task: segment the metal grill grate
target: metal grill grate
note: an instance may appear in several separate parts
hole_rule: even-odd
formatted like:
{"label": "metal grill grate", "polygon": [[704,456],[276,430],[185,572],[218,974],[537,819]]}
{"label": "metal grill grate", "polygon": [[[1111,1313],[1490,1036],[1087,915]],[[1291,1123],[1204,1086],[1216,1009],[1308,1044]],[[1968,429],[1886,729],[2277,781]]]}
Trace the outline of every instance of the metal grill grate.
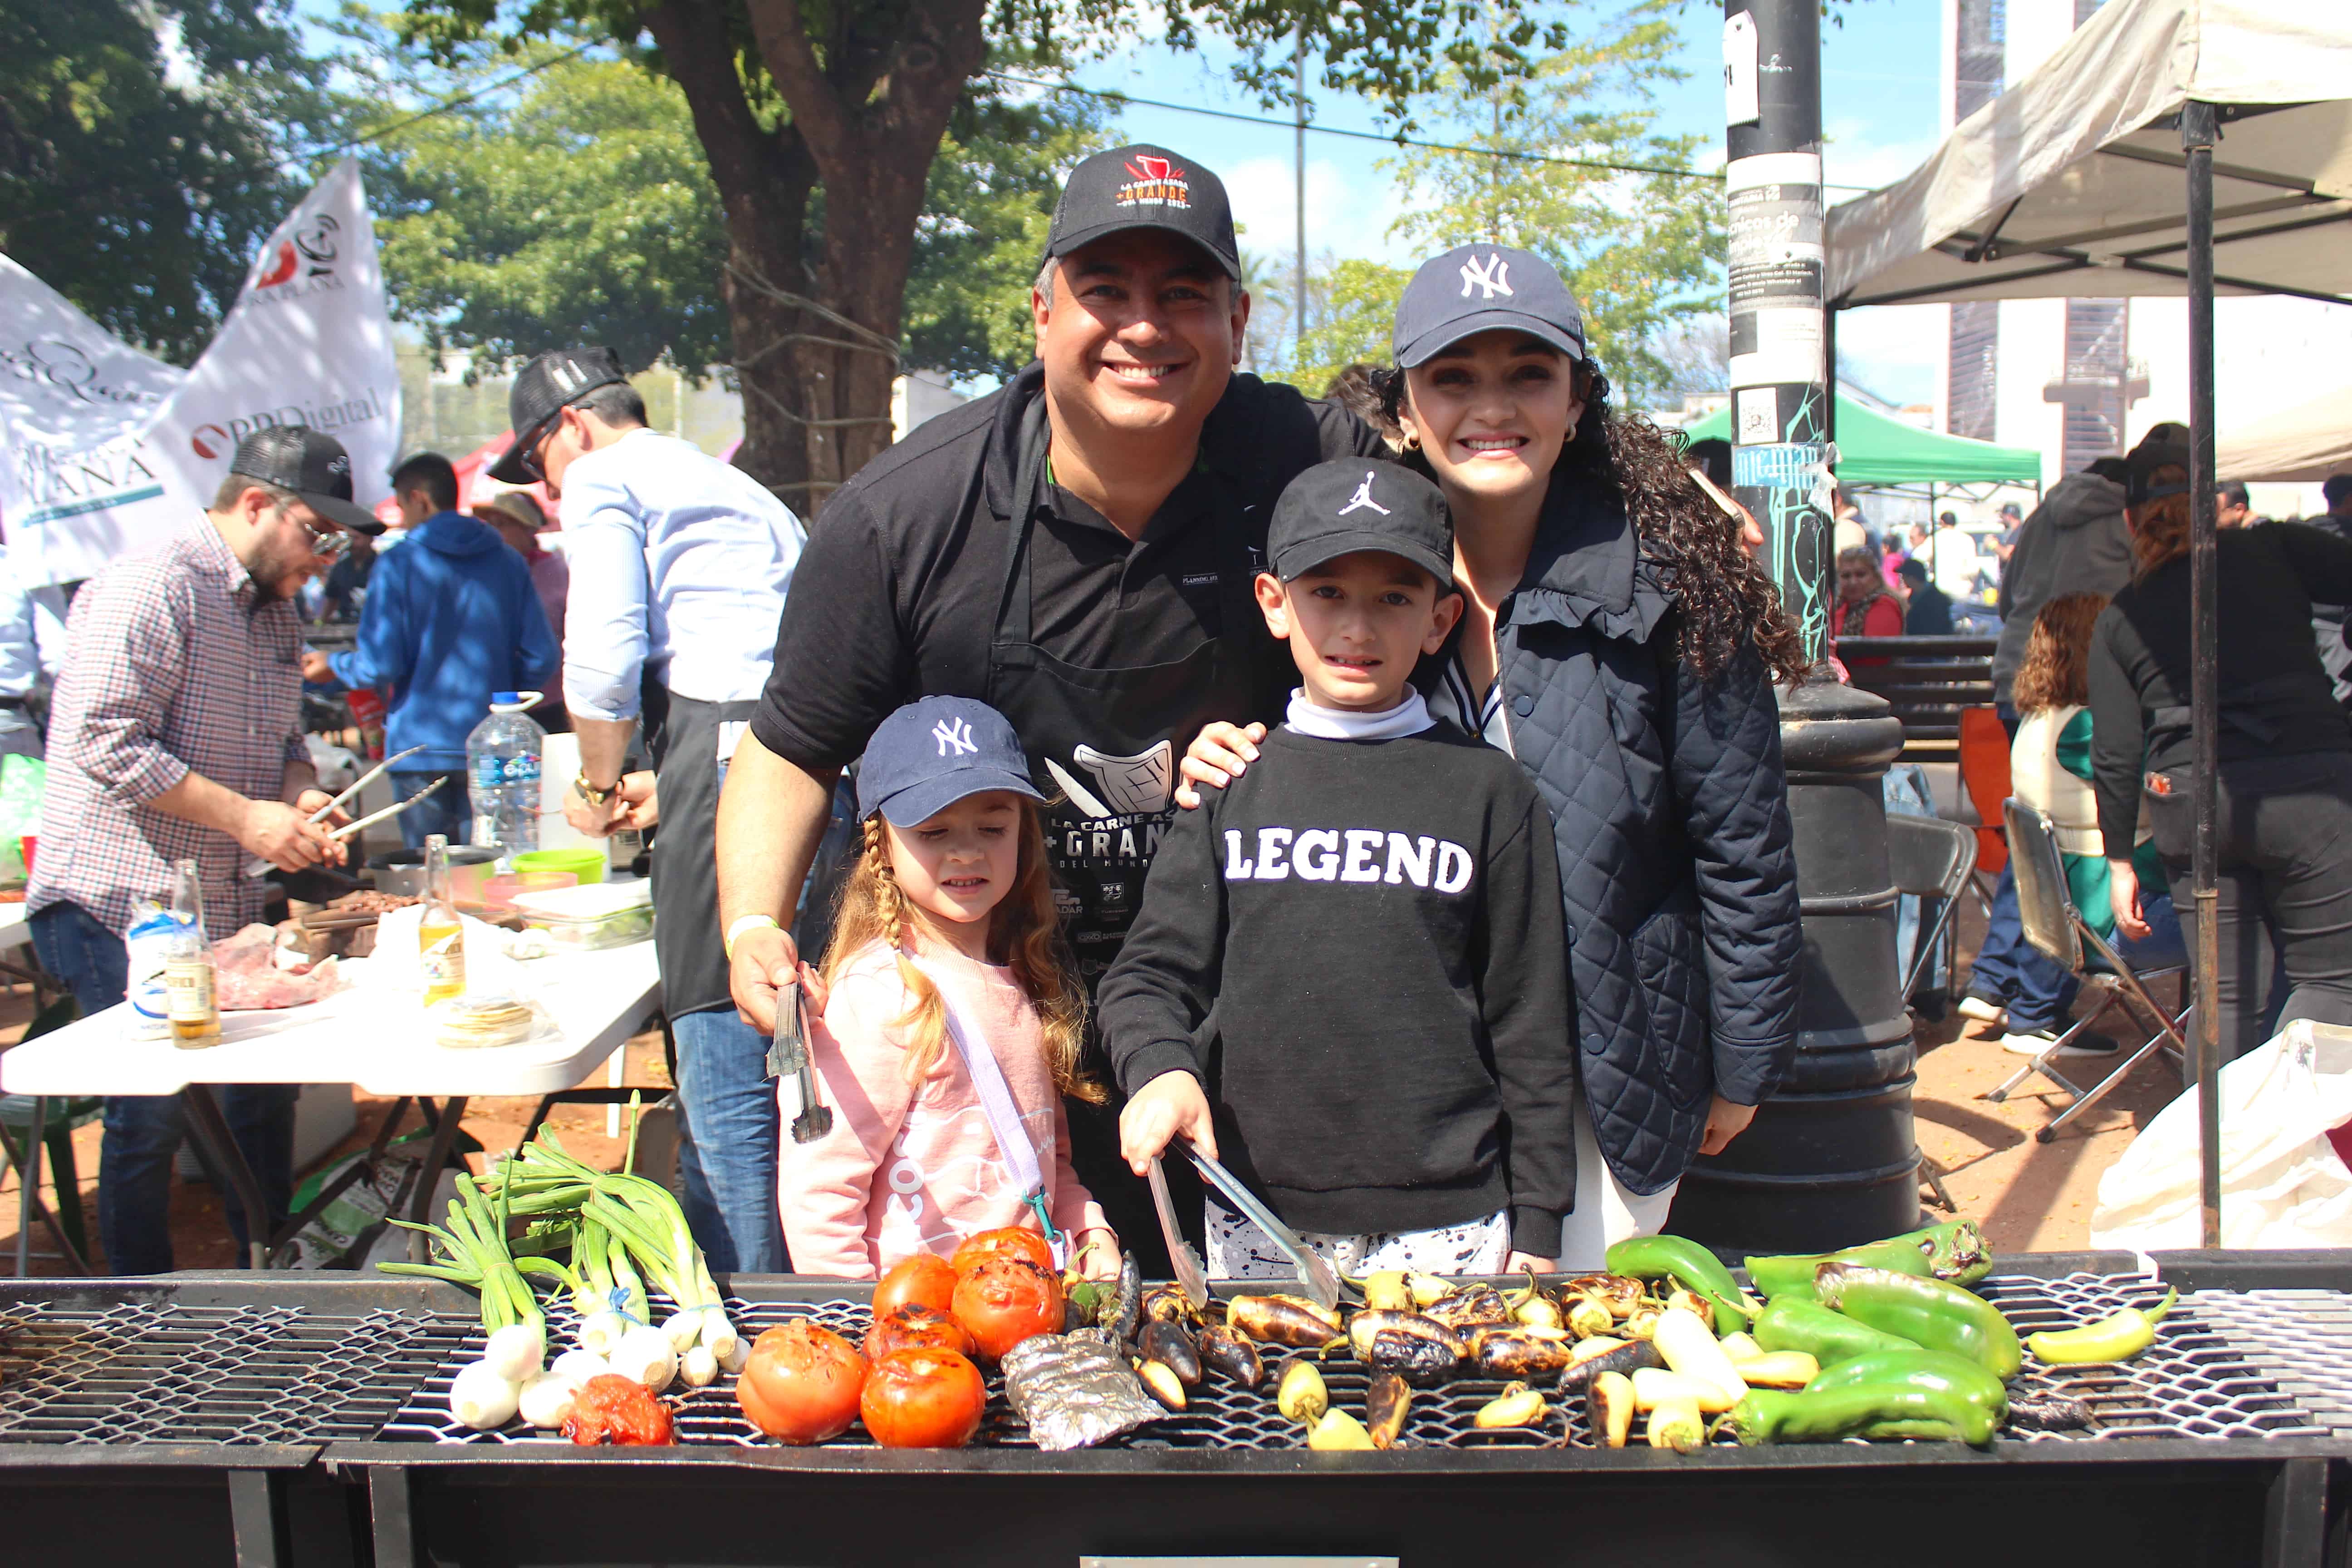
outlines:
{"label": "metal grill grate", "polygon": [[228,1445],[368,1439],[465,1341],[466,1322],[383,1310],[347,1316],[310,1313],[293,1308],[122,1305],[91,1311],[19,1306],[0,1318],[0,1442],[55,1444],[208,1443]]}
{"label": "metal grill grate", "polygon": [[[2017,1389],[2065,1394],[2086,1402],[2100,1425],[2090,1433],[2019,1435],[2000,1441],[2112,1441],[2143,1437],[2259,1437],[2326,1435],[2327,1424],[2313,1419],[2205,1310],[2203,1295],[2186,1299],[2167,1319],[2156,1346],[2126,1366],[2029,1369]],[[1252,1394],[1213,1378],[1192,1392],[1192,1406],[1129,1436],[1124,1446],[1134,1448],[1297,1448],[1304,1445],[1303,1430],[1275,1411],[1270,1384]],[[1486,1432],[1473,1426],[1475,1412],[1504,1388],[1501,1380],[1464,1379],[1414,1394],[1403,1436],[1411,1447],[1538,1447],[1559,1443],[1566,1413],[1571,1447],[1591,1447],[1579,1409],[1564,1413],[1555,1396],[1553,1416],[1544,1428]],[[2152,1305],[2163,1293],[2143,1279],[2076,1275],[2056,1279],[1996,1276],[1978,1288],[2002,1309],[2022,1334],[2095,1320],[2127,1305]],[[444,1319],[464,1336],[383,1430],[383,1440],[506,1444],[562,1440],[517,1427],[488,1434],[469,1432],[450,1416],[446,1392],[457,1368],[481,1353],[485,1341],[478,1326]],[[752,1446],[766,1441],[744,1420],[724,1377],[718,1385],[684,1394],[676,1415],[680,1442]],[[746,1337],[794,1318],[807,1318],[859,1342],[871,1321],[862,1301],[835,1300],[810,1304],[729,1304],[730,1317]],[[1360,1415],[1364,1405],[1366,1374],[1351,1358],[1337,1353],[1321,1367],[1336,1405]],[[980,1443],[1013,1448],[1031,1446],[993,1378]],[[566,1308],[550,1310],[551,1338],[567,1341],[577,1323]],[[869,1447],[861,1428],[855,1427],[831,1447]],[[2352,1339],[2352,1308],[2322,1292],[2338,1304],[2347,1339]]]}
{"label": "metal grill grate", "polygon": [[2313,1289],[2276,1289],[2250,1292],[2202,1291],[2192,1299],[2203,1321],[2213,1323],[2235,1349],[2273,1378],[2282,1389],[2336,1436],[2352,1436],[2352,1301],[2334,1291]]}

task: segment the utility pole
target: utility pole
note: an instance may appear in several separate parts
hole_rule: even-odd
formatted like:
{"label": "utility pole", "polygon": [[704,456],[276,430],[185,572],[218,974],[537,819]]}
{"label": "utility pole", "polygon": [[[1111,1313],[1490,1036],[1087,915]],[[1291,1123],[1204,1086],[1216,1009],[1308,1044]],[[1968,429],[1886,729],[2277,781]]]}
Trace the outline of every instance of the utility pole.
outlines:
{"label": "utility pole", "polygon": [[1306,162],[1307,78],[1306,29],[1303,19],[1297,24],[1295,37],[1295,197],[1296,243],[1294,312],[1294,359],[1302,358],[1307,310]]}
{"label": "utility pole", "polygon": [[1833,605],[1833,534],[1829,515],[1830,353],[1824,299],[1818,0],[1724,0],[1729,322],[1734,492],[1765,526],[1767,565],[1817,673],[1780,691],[1780,731],[1805,940],[1796,1053],[1788,1075],[1746,1131],[1719,1155],[1699,1157],[1684,1179],[1667,1228],[1729,1251],[1823,1251],[1912,1226],[1918,1213],[1919,1163],[1911,1120],[1913,1036],[1900,985],[1883,775],[1904,744],[1903,728],[1883,698],[1829,679],[1823,658]]}

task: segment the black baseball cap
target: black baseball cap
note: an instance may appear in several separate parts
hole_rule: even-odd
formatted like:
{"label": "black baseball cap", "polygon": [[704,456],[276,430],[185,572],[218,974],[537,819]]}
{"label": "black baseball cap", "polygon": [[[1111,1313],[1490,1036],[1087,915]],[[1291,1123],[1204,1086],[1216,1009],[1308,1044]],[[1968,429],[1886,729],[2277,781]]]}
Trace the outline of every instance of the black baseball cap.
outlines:
{"label": "black baseball cap", "polygon": [[2158,484],[2154,478],[2158,468],[2176,466],[2186,473],[2191,468],[2191,452],[2186,444],[2145,437],[2126,457],[2126,506],[2137,508],[2148,500],[2188,492],[2191,485],[2185,478],[2179,481]]}
{"label": "black baseball cap", "polygon": [[1156,228],[1183,236],[1208,251],[1230,279],[1241,278],[1237,242],[1226,191],[1218,176],[1164,147],[1139,143],[1095,154],[1077,164],[1066,182],[1048,233],[1045,258],[1060,258],[1106,235],[1136,228]]}
{"label": "black baseball cap", "polygon": [[1299,473],[1280,494],[1269,528],[1268,556],[1274,574],[1286,584],[1331,559],[1357,552],[1381,552],[1399,556],[1431,573],[1445,594],[1453,591],[1453,531],[1444,498],[1435,484],[1407,468],[1370,459],[1350,458],[1322,463]]}
{"label": "black baseball cap", "polygon": [[1490,330],[1517,330],[1542,341],[1576,362],[1588,358],[1580,309],[1556,268],[1538,255],[1523,249],[1488,245],[1459,247],[1423,264],[1405,289],[1397,310],[1392,336],[1393,355],[1400,367],[1415,368],[1462,339]]}
{"label": "black baseball cap", "polygon": [[609,348],[575,347],[546,352],[532,358],[517,375],[509,393],[509,421],[516,439],[488,472],[491,478],[509,484],[525,485],[541,477],[525,467],[523,459],[543,436],[547,426],[565,407],[598,387],[627,380],[616,354]]}
{"label": "black baseball cap", "polygon": [[1009,721],[990,705],[969,698],[929,697],[898,708],[876,729],[867,743],[857,779],[860,821],[878,813],[900,826],[917,826],[967,795],[1003,789],[1041,802],[1045,799],[1030,781],[1024,751]]}
{"label": "black baseball cap", "polygon": [[346,529],[373,536],[385,532],[385,524],[354,502],[350,457],[341,443],[331,437],[302,426],[274,426],[257,430],[240,440],[231,460],[230,472],[289,490],[327,520]]}

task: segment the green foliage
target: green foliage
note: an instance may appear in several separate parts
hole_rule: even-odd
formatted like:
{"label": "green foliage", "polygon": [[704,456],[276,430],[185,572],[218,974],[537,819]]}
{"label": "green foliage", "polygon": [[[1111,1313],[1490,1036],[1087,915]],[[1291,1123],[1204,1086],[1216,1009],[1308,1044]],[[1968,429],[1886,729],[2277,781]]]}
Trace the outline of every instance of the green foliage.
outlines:
{"label": "green foliage", "polygon": [[1412,272],[1360,258],[1331,261],[1328,255],[1309,276],[1307,330],[1278,378],[1296,384],[1311,396],[1320,397],[1340,371],[1352,363],[1389,363],[1396,306]]}
{"label": "green foliage", "polygon": [[1581,28],[1570,47],[1540,61],[1529,78],[1454,93],[1441,139],[1480,149],[1475,154],[1413,150],[1391,164],[1414,205],[1394,231],[1433,255],[1458,244],[1489,241],[1534,250],[1558,266],[1583,307],[1589,342],[1625,407],[1661,394],[1678,378],[1661,348],[1693,317],[1719,310],[1726,248],[1720,186],[1709,180],[1621,173],[1487,153],[1530,154],[1664,168],[1693,168],[1706,153],[1707,139],[1658,135],[1651,96],[1658,83],[1679,79],[1670,0],[1648,0]]}
{"label": "green foliage", "polygon": [[255,253],[307,184],[282,161],[288,150],[324,136],[329,121],[315,73],[292,36],[290,0],[193,0],[156,6],[132,0],[0,0],[0,247],[118,335],[184,364],[204,349],[241,287]]}

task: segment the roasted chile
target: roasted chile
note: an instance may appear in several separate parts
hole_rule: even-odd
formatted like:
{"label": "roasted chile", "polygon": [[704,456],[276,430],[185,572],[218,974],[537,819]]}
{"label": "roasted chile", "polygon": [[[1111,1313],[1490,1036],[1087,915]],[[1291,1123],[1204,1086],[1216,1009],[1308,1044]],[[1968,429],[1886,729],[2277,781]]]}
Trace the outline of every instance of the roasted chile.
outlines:
{"label": "roasted chile", "polygon": [[1387,1371],[1375,1371],[1369,1380],[1366,1402],[1366,1424],[1375,1447],[1391,1449],[1401,1432],[1411,1401],[1411,1388],[1400,1374]]}
{"label": "roasted chile", "polygon": [[1477,1286],[1460,1290],[1423,1309],[1423,1315],[1457,1331],[1489,1325],[1507,1324],[1512,1321],[1510,1310],[1501,1292],[1489,1286]]}
{"label": "roasted chile", "polygon": [[1415,1386],[1431,1386],[1443,1382],[1454,1373],[1462,1359],[1449,1352],[1442,1342],[1385,1328],[1374,1333],[1362,1361],[1376,1372],[1391,1372]]}
{"label": "roasted chile", "polygon": [[1307,1299],[1285,1295],[1238,1297],[1231,1301],[1228,1321],[1233,1328],[1254,1340],[1297,1348],[1320,1349],[1346,1337],[1337,1312],[1329,1312]]}
{"label": "roasted chile", "polygon": [[1381,1331],[1393,1331],[1428,1340],[1444,1347],[1454,1360],[1465,1359],[1470,1352],[1465,1336],[1423,1314],[1370,1309],[1353,1314],[1349,1322],[1348,1334],[1353,1353],[1360,1359],[1367,1357],[1373,1336]]}
{"label": "roasted chile", "polygon": [[1142,1326],[1139,1347],[1143,1360],[1166,1365],[1187,1388],[1196,1386],[1202,1379],[1202,1363],[1192,1335],[1178,1322],[1161,1320],[1146,1321]]}
{"label": "roasted chile", "polygon": [[1224,1325],[1212,1325],[1202,1328],[1195,1338],[1195,1346],[1202,1366],[1244,1389],[1255,1390],[1266,1376],[1264,1363],[1255,1347],[1245,1338]]}

